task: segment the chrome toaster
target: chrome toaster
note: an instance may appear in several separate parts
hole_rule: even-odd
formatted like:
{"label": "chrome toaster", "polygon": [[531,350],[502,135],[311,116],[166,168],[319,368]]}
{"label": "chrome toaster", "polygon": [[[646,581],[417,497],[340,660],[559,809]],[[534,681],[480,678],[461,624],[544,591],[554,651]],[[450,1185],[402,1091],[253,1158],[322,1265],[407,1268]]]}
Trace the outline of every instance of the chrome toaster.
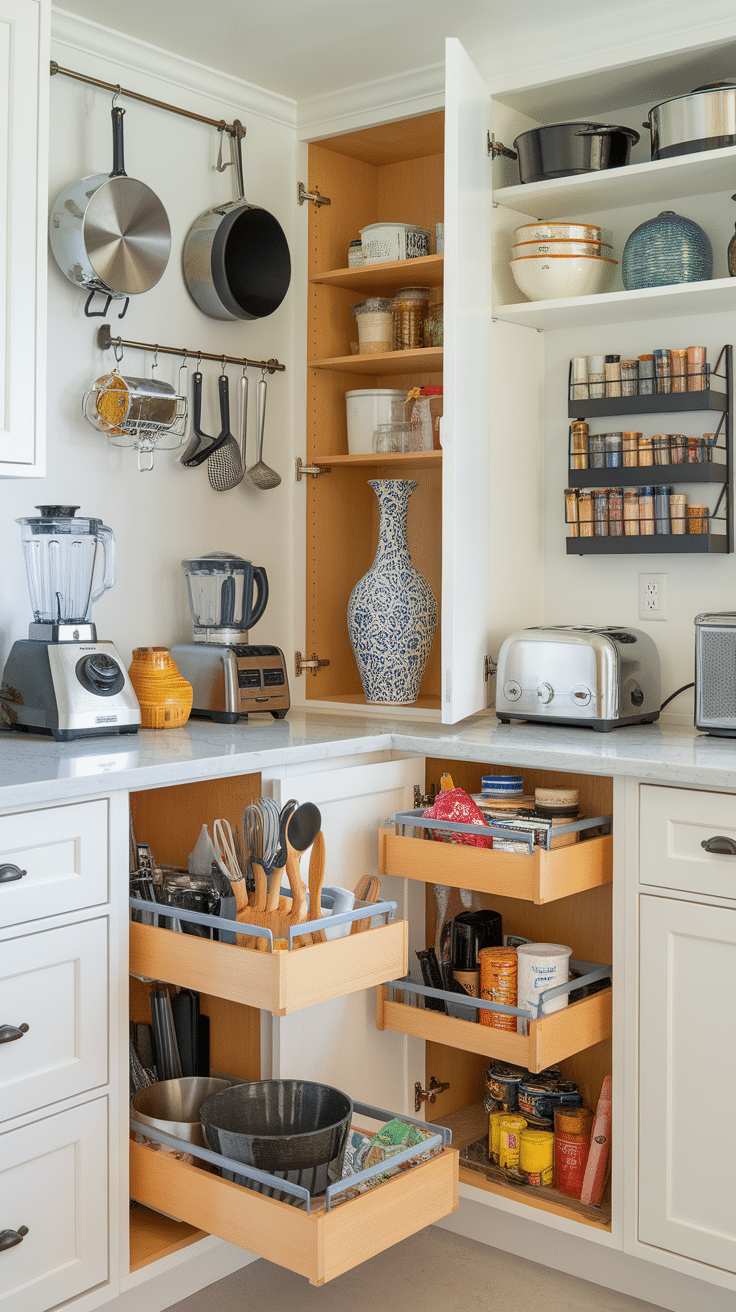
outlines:
{"label": "chrome toaster", "polygon": [[496,687],[496,714],[503,724],[515,719],[590,727],[601,732],[615,727],[654,721],[659,718],[661,699],[659,656],[653,640],[646,634],[633,628],[580,626],[532,627],[514,632],[503,643],[499,657]]}
{"label": "chrome toaster", "polygon": [[702,614],[695,617],[696,642],[695,647],[695,727],[700,731],[719,736],[736,736],[736,612]]}

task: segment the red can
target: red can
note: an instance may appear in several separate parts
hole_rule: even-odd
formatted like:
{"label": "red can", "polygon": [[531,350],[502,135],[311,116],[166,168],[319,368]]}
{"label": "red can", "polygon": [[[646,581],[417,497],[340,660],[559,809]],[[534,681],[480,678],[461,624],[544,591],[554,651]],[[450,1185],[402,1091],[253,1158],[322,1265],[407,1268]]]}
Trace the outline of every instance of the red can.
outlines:
{"label": "red can", "polygon": [[579,1199],[581,1194],[589,1147],[592,1113],[589,1109],[582,1107],[554,1108],[555,1138],[555,1185],[564,1194]]}

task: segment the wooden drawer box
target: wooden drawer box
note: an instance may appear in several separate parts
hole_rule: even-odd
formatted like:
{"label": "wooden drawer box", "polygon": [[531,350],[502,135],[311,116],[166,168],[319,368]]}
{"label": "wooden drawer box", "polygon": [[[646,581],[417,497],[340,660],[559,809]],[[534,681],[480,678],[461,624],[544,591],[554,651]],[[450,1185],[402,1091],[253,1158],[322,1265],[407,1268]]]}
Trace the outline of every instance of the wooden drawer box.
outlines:
{"label": "wooden drawer box", "polygon": [[7,1312],[43,1312],[105,1282],[108,1271],[107,1138],[107,1099],[101,1098],[0,1135],[0,1198],[2,1202],[0,1229],[19,1231],[22,1226],[29,1231],[20,1242],[0,1254],[0,1307]]}
{"label": "wooden drawer box", "polygon": [[107,919],[103,918],[4,941],[0,950],[0,1024],[13,1026],[16,1031],[27,1025],[27,1031],[0,1046],[0,1120],[5,1120],[107,1083]]}
{"label": "wooden drawer box", "polygon": [[532,854],[504,852],[398,835],[385,828],[381,833],[379,868],[380,874],[413,879],[427,883],[467,889],[498,896],[510,896],[542,905],[612,881],[612,839],[610,835],[590,839],[548,851],[536,847]]}
{"label": "wooden drawer box", "polygon": [[[106,903],[107,899],[108,876],[108,808],[105,799],[65,806],[60,806],[0,817],[0,928]],[[17,876],[12,870],[2,871],[3,866],[16,868]]]}
{"label": "wooden drawer box", "polygon": [[701,844],[717,836],[726,837],[736,846],[736,795],[642,784],[640,788],[639,881],[643,884],[725,898],[736,899],[736,855],[706,851]]}
{"label": "wooden drawer box", "polygon": [[408,971],[408,922],[395,919],[384,926],[290,951],[260,952],[236,945],[229,945],[135,922],[130,922],[130,972],[161,980],[280,1015],[284,1015],[330,999],[373,987]]}
{"label": "wooden drawer box", "polygon": [[377,1029],[388,1029],[447,1046],[520,1065],[535,1073],[612,1036],[612,989],[603,990],[529,1024],[529,1032],[526,1036],[464,1020],[415,1006],[406,1001],[390,1000],[390,988],[381,985],[377,991]]}
{"label": "wooden drawer box", "polygon": [[136,1142],[130,1142],[130,1186],[132,1196],[145,1205],[165,1211],[174,1208],[183,1221],[308,1278],[312,1285],[322,1285],[452,1212],[458,1208],[458,1151],[446,1147],[436,1156],[352,1200],[341,1203],[328,1212],[317,1199],[310,1213],[246,1188]]}

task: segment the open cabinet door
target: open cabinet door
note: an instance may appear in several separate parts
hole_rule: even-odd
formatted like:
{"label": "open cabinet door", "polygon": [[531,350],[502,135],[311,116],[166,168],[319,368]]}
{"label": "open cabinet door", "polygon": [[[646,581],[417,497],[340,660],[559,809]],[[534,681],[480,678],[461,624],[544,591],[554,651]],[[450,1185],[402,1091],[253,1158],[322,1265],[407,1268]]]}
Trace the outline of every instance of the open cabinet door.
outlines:
{"label": "open cabinet door", "polygon": [[[440,425],[443,453],[442,682],[442,720],[452,724],[487,707],[484,656],[497,656],[501,640],[518,624],[537,622],[537,602],[529,608],[518,582],[531,570],[534,592],[539,571],[539,480],[543,336],[531,331],[513,332],[510,325],[492,322],[492,161],[487,152],[487,134],[492,131],[492,101],[480,75],[456,38],[446,40],[444,344],[444,414]],[[520,540],[526,572],[517,562]]]}

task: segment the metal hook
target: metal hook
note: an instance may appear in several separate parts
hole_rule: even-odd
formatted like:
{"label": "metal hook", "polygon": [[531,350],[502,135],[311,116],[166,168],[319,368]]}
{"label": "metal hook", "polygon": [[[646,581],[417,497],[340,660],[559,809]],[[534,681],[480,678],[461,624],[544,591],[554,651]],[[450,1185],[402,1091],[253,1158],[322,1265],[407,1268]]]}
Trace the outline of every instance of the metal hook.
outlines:
{"label": "metal hook", "polygon": [[226,129],[224,124],[217,129],[220,137],[217,163],[215,167],[216,171],[220,172],[224,172],[226,168],[232,166],[233,162],[232,159],[223,163],[222,156],[223,140]]}
{"label": "metal hook", "polygon": [[197,362],[196,371],[200,373],[202,358],[202,354],[199,350],[197,357]]}
{"label": "metal hook", "polygon": [[223,354],[222,358],[221,371],[222,375],[225,375],[226,371],[226,367],[227,359],[226,355]]}
{"label": "metal hook", "polygon": [[116,363],[120,363],[123,358],[124,351],[121,337],[118,337],[113,344],[113,350]]}
{"label": "metal hook", "polygon": [[113,97],[112,102],[112,109],[116,109],[117,105],[116,103],[119,97],[122,93],[122,89],[120,84],[118,84],[117,89]]}
{"label": "metal hook", "polygon": [[156,344],[154,347],[154,352],[153,361],[151,366],[152,376],[153,377],[154,372],[158,367],[158,358],[159,346]]}
{"label": "metal hook", "polygon": [[246,371],[248,367],[248,362],[247,358],[244,358],[243,363],[242,374],[244,378],[246,375]]}

